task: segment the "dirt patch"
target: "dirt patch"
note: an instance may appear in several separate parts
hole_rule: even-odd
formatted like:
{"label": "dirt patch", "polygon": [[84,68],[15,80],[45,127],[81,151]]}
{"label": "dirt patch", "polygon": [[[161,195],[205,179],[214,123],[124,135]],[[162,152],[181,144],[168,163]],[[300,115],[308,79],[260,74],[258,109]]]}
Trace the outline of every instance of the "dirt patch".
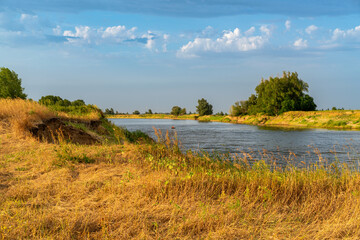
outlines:
{"label": "dirt patch", "polygon": [[[29,130],[32,135],[42,141],[45,141],[51,143],[56,143],[60,141],[68,141],[73,143],[89,145],[99,143],[98,139],[82,130],[66,124],[59,118],[52,118],[38,124],[30,129]],[[99,123],[89,123],[94,127]]]}

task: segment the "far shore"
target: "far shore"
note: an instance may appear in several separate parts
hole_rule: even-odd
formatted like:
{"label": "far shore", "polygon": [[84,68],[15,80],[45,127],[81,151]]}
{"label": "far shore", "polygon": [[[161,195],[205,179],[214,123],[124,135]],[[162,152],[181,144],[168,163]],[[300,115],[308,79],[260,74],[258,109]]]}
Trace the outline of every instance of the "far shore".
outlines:
{"label": "far shore", "polygon": [[237,117],[226,115],[214,115],[200,116],[196,114],[181,115],[177,116],[168,114],[143,114],[137,115],[133,114],[111,115],[106,115],[107,118],[118,118],[141,119],[163,119],[186,120],[196,120],[204,122],[221,122],[237,124],[244,124],[261,126],[285,128],[320,128],[346,130],[360,130],[360,110],[331,110],[327,111],[293,111],[284,113],[278,116],[268,116],[263,114],[238,116]]}

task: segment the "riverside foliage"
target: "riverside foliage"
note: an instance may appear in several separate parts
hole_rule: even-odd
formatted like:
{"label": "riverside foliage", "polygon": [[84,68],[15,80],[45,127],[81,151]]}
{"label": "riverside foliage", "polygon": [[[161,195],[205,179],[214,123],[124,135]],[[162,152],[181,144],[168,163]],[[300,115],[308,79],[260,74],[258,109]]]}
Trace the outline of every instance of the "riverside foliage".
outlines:
{"label": "riverside foliage", "polygon": [[309,85],[299,78],[297,72],[283,72],[283,77],[271,77],[267,80],[262,79],[261,83],[255,88],[256,95],[252,94],[247,101],[240,101],[235,103],[230,110],[231,115],[236,116],[250,114],[264,113],[272,116],[282,114],[280,113],[291,111],[313,111],[317,108],[312,97],[304,92],[308,92]]}

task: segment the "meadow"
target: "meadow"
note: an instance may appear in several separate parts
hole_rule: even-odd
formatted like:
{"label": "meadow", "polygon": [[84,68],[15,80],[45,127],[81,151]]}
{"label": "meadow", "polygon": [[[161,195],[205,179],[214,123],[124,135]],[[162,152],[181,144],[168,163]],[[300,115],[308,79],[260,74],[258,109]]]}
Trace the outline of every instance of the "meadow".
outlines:
{"label": "meadow", "polygon": [[[238,155],[232,156],[190,152],[182,153],[179,149],[176,137],[155,129],[158,138],[156,143],[139,132],[130,132],[115,126],[97,114],[82,115],[80,121],[74,123],[75,116],[49,109],[35,102],[23,100],[0,100],[0,239],[360,239],[360,177],[357,161],[352,165],[337,163],[328,164],[319,157],[317,164],[295,167],[290,162],[287,168],[281,168],[264,156],[260,159],[254,159],[249,155]],[[29,129],[52,118],[58,118],[98,139],[97,143],[87,145],[74,143],[69,139],[64,139],[61,134],[56,134],[53,143],[32,135]],[[85,122],[100,121],[100,125],[92,129]]]}

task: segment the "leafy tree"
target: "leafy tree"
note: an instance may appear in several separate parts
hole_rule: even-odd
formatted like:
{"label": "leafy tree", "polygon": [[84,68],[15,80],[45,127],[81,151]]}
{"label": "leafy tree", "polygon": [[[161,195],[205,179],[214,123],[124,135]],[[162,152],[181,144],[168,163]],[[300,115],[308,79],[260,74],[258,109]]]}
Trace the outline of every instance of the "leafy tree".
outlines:
{"label": "leafy tree", "polygon": [[61,101],[62,101],[64,100],[60,97],[59,96],[47,95],[48,96],[43,96],[39,99],[39,103],[43,105],[49,106],[51,105],[55,105],[59,103]]}
{"label": "leafy tree", "polygon": [[70,104],[73,106],[82,106],[86,105],[84,101],[84,100],[79,99],[74,101]]}
{"label": "leafy tree", "polygon": [[234,116],[238,116],[247,114],[249,106],[248,105],[249,101],[237,101],[239,102],[235,102],[235,104],[231,107],[230,111],[230,115]]}
{"label": "leafy tree", "polygon": [[213,106],[207,102],[208,101],[203,98],[199,100],[198,101],[198,106],[196,107],[197,109],[198,114],[201,116],[208,115],[212,115],[213,111]]}
{"label": "leafy tree", "polygon": [[110,115],[114,115],[115,113],[113,108],[107,109],[106,107],[105,112],[105,114]]}
{"label": "leafy tree", "polygon": [[0,98],[17,98],[26,99],[27,96],[24,92],[23,94],[24,88],[21,87],[21,78],[18,78],[18,76],[15,72],[10,70],[10,69],[3,67],[1,68],[0,69]]}
{"label": "leafy tree", "polygon": [[297,73],[283,72],[283,77],[271,77],[267,80],[262,79],[261,83],[255,88],[256,94],[251,95],[247,101],[236,102],[231,109],[231,113],[236,116],[241,115],[248,114],[265,113],[271,115],[277,115],[287,111],[293,111],[297,110],[306,111],[311,111],[316,109],[316,105],[312,97],[304,93],[308,91],[308,84],[299,78]]}
{"label": "leafy tree", "polygon": [[180,115],[186,115],[186,108],[182,108],[180,112]]}
{"label": "leafy tree", "polygon": [[152,110],[150,109],[146,112],[144,113],[146,114],[153,114]]}
{"label": "leafy tree", "polygon": [[178,106],[173,106],[171,112],[171,114],[177,116],[181,114],[181,110],[183,110]]}
{"label": "leafy tree", "polygon": [[137,110],[136,110],[132,113],[135,115],[139,115],[141,113]]}

